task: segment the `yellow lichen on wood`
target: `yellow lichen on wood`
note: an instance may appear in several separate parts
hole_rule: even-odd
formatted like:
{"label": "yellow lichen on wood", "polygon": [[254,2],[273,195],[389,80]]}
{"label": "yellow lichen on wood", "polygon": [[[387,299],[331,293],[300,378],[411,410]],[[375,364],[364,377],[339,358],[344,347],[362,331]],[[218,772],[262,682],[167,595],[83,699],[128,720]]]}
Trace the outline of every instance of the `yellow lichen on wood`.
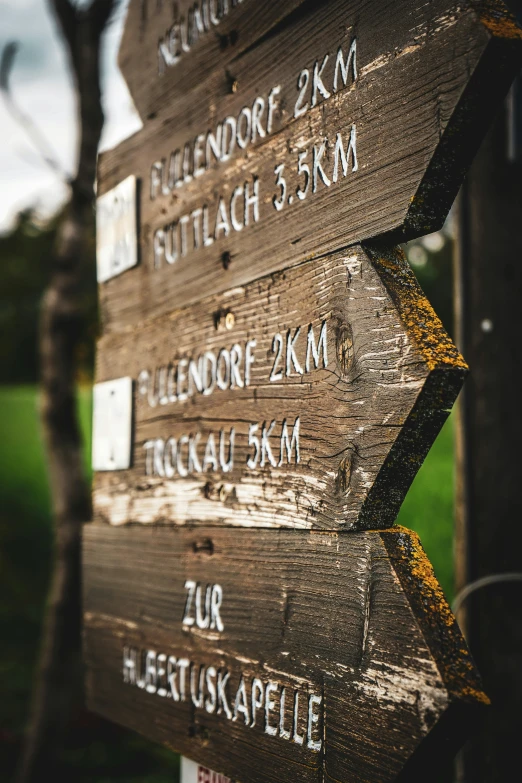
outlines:
{"label": "yellow lichen on wood", "polygon": [[425,553],[417,533],[398,525],[394,528],[394,532],[402,533],[408,536],[410,546],[407,551],[399,544],[408,560],[412,576],[418,584],[419,590],[424,594],[429,591],[429,602],[427,606],[430,611],[436,612],[438,617],[449,627],[456,625],[456,619],[447,602],[430,562]]}
{"label": "yellow lichen on wood", "polygon": [[382,250],[374,246],[367,246],[366,249],[376,270],[391,296],[409,336],[417,346],[429,370],[450,366],[464,370],[469,368],[455,346],[419,285],[413,272],[409,266],[404,253],[400,247]]}
{"label": "yellow lichen on wood", "polygon": [[401,526],[395,526],[394,528],[380,533],[400,582],[409,598],[412,609],[424,633],[444,682],[449,692],[461,699],[473,701],[486,705],[490,704],[489,698],[483,691],[472,660],[455,618],[434,573],[433,568],[424,551],[418,535],[414,532]]}
{"label": "yellow lichen on wood", "polygon": [[481,0],[476,6],[476,10],[482,23],[494,37],[508,39],[522,39],[522,30],[513,15],[502,0]]}

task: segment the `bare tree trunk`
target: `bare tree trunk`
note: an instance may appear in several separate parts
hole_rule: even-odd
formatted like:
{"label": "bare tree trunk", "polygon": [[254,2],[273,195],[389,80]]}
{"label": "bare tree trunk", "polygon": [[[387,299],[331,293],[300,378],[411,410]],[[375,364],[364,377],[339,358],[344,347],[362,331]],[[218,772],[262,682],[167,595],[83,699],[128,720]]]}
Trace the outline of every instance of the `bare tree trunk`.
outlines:
{"label": "bare tree trunk", "polygon": [[58,20],[67,44],[77,88],[80,142],[77,172],[71,184],[71,198],[64,211],[51,264],[51,280],[42,302],[40,338],[41,375],[41,410],[52,495],[55,530],[55,563],[43,635],[41,654],[26,742],[17,776],[18,783],[28,783],[57,778],[57,758],[73,695],[79,682],[81,639],[81,525],[91,519],[90,488],[83,468],[81,435],[77,417],[75,383],[75,354],[83,322],[82,289],[87,275],[94,274],[94,259],[90,258],[94,225],[93,212],[93,187],[95,178],[97,151],[103,125],[100,83],[100,48],[102,35],[116,0],[94,0],[86,10],[79,10],[68,0],[49,0]]}

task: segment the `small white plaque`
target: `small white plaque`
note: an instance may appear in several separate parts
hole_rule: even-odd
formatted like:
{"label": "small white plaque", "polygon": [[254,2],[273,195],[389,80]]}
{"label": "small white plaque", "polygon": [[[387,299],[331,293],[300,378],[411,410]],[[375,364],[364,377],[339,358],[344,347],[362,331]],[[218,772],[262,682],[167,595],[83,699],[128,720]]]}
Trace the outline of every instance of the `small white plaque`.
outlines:
{"label": "small white plaque", "polygon": [[95,384],[93,392],[93,433],[92,466],[94,471],[122,470],[130,467],[131,455],[132,411],[132,380],[129,376],[106,382]]}
{"label": "small white plaque", "polygon": [[203,766],[184,757],[181,757],[181,768],[180,783],[231,783],[230,779],[223,775],[214,772]]}
{"label": "small white plaque", "polygon": [[104,282],[136,265],[138,259],[137,236],[137,198],[136,177],[132,175],[121,182],[117,186],[98,198],[96,211],[97,241],[97,276],[98,282]]}

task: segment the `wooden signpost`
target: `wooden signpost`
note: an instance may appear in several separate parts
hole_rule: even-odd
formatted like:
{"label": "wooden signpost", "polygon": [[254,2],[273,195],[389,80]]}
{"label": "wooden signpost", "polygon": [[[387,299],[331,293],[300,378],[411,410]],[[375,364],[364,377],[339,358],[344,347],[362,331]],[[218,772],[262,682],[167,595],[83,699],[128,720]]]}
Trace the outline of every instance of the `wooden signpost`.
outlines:
{"label": "wooden signpost", "polygon": [[[175,529],[92,525],[86,531],[84,546],[88,572],[85,591],[86,652],[89,668],[87,683],[91,708],[177,750],[195,760],[234,779],[262,783],[289,781],[393,781],[409,760],[412,775],[429,771],[416,763],[415,753],[421,745],[424,762],[445,752],[436,740],[456,750],[465,732],[471,708],[486,699],[461,636],[415,534],[397,527],[383,532],[344,533],[273,530],[240,531],[230,528]],[[435,736],[425,748],[420,743],[436,726]]]}
{"label": "wooden signpost", "polygon": [[[231,524],[258,527],[286,526],[299,528],[350,529],[380,527],[393,523],[405,493],[454,400],[466,368],[419,289],[399,254],[380,257],[356,247],[268,277],[139,325],[136,329],[107,334],[98,345],[97,379],[101,382],[127,375],[136,380],[133,466],[124,472],[99,472],[95,478],[94,501],[96,519],[113,523]],[[389,271],[390,264],[402,277],[400,286]]]}
{"label": "wooden signpost", "polygon": [[84,530],[85,645],[88,700],[91,708],[185,754],[184,781],[368,781],[417,780],[462,742],[473,711],[487,701],[463,640],[414,533],[392,526],[408,487],[456,398],[467,368],[424,297],[396,242],[435,230],[443,220],[490,117],[521,61],[521,32],[501,3],[397,2],[390,4],[353,0],[261,2],[213,0],[179,3],[131,1],[119,59],[144,124],[143,130],[100,158],[98,260],[103,334],[98,346],[94,411],[94,523]]}
{"label": "wooden signpost", "polygon": [[[216,47],[216,33],[212,30],[163,73],[158,73],[157,46],[172,24],[172,3],[132,3],[123,45],[122,66],[143,117],[144,129],[101,158],[99,173],[99,193],[106,193],[132,175],[141,180],[140,223],[142,263],[133,274],[111,279],[99,290],[105,332],[117,330],[199,300],[350,244],[385,235],[391,243],[439,229],[490,119],[491,107],[508,87],[517,68],[520,30],[508,18],[498,18],[500,3],[463,4],[447,0],[398,0],[383,9],[382,3],[339,0],[324,2],[241,2],[214,29],[224,36],[233,24],[238,41],[215,54],[215,65],[207,77],[209,40]],[[199,4],[183,3],[184,15]],[[223,5],[209,0],[204,6]]]}

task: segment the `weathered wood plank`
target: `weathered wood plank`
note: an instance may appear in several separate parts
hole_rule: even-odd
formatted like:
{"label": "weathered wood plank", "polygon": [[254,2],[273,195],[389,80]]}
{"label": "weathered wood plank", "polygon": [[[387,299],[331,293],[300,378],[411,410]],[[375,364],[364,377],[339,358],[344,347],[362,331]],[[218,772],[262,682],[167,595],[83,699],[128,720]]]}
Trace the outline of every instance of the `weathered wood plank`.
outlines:
{"label": "weathered wood plank", "polygon": [[[85,649],[88,707],[239,781],[269,783],[282,780],[382,782],[394,780],[406,763],[424,779],[430,764],[441,761],[446,749],[425,741],[435,726],[450,733],[452,749],[466,730],[465,712],[486,700],[458,629],[414,533],[398,528],[382,533],[341,534],[298,531],[253,531],[209,528],[201,530],[130,527],[122,529],[96,524],[85,528],[84,548]],[[204,627],[206,585],[220,589],[214,626]],[[202,587],[199,621],[193,603],[186,600],[196,584]],[[282,724],[280,720],[283,687],[286,693]],[[216,683],[222,682],[221,698],[217,700]],[[245,695],[236,696],[243,680]]]}
{"label": "weathered wood plank", "polygon": [[[319,4],[306,4],[291,24],[279,26],[235,60],[233,71],[220,67],[199,83],[186,78],[186,94],[176,97],[165,94],[166,113],[159,113],[138,134],[101,158],[99,173],[100,194],[132,174],[141,178],[141,265],[100,286],[103,326],[108,331],[246,282],[351,243],[383,235],[400,240],[432,231],[442,223],[495,106],[520,64],[520,30],[506,20],[495,27],[465,4],[404,0],[391,4],[335,0]],[[223,145],[219,163],[207,148],[207,132],[216,134],[228,116],[233,125],[243,110],[240,135],[246,147]],[[178,176],[187,145],[186,179],[178,188],[168,184],[170,162]],[[257,97],[262,103],[257,124],[251,119]],[[163,159],[166,193],[162,194],[160,164]],[[341,49],[345,75],[336,59]],[[133,67],[141,75],[141,62],[137,57]],[[308,186],[305,165],[312,172]]]}
{"label": "weathered wood plank", "polygon": [[[305,4],[305,0],[287,0],[275,2],[271,0],[243,0],[226,2],[183,0],[174,4],[163,0],[131,0],[126,19],[119,55],[119,64],[136,106],[144,122],[170,113],[172,106],[197,87],[217,69],[225,76],[226,71],[233,68],[234,61],[261,38],[266,36],[298,7]],[[178,53],[178,63],[169,66],[159,51],[161,43],[169,49],[169,31],[174,31],[170,51]],[[198,18],[194,27],[194,7],[202,11],[203,32],[198,31],[197,40],[187,40],[186,23],[193,34],[197,28]],[[182,20],[183,44],[191,49],[187,52],[180,47],[181,39],[177,26]],[[209,5],[212,5],[214,23],[210,18]],[[230,76],[227,80],[227,93],[230,89]]]}
{"label": "weathered wood plank", "polygon": [[133,463],[129,470],[96,473],[94,488],[95,516],[111,523],[216,524],[266,527],[277,526],[354,529],[392,525],[406,491],[448,413],[465,375],[465,364],[443,330],[400,252],[372,253],[373,260],[359,247],[250,284],[102,339],[97,349],[97,383],[128,375],[135,380]]}

